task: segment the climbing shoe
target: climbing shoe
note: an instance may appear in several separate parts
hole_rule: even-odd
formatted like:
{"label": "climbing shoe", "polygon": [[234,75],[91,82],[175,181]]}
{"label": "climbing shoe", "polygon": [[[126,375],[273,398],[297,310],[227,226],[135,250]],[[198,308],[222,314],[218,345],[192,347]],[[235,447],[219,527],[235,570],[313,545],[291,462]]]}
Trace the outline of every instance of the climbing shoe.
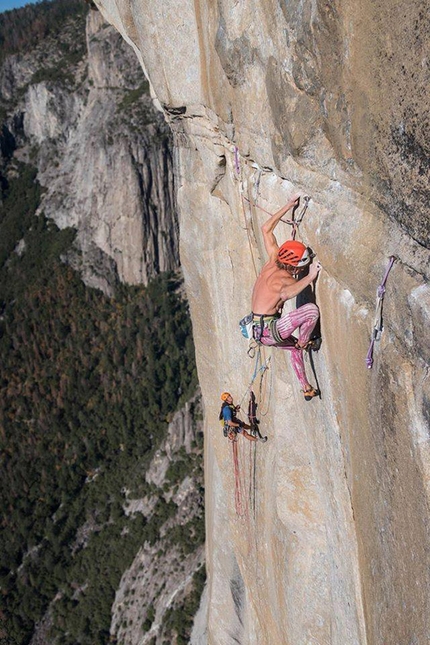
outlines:
{"label": "climbing shoe", "polygon": [[313,398],[319,395],[319,390],[312,388],[309,389],[304,391],[303,392],[305,400],[306,401],[311,401],[312,399]]}
{"label": "climbing shoe", "polygon": [[265,437],[259,437],[259,441],[264,443],[267,442],[267,438],[268,440],[267,436],[263,436]]}
{"label": "climbing shoe", "polygon": [[[320,347],[321,343],[321,339],[312,339],[301,345],[298,340],[295,344],[295,348],[300,350],[307,351],[312,350],[310,349],[318,350]],[[320,342],[317,343],[317,341],[320,341]]]}

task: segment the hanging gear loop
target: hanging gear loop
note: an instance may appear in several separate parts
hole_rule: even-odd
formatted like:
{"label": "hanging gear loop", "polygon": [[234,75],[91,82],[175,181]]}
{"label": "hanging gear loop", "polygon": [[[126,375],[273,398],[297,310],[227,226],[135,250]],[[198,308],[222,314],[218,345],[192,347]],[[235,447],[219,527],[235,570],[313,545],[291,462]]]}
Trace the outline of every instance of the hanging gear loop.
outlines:
{"label": "hanging gear loop", "polygon": [[390,256],[388,265],[386,269],[385,274],[381,283],[377,289],[377,296],[374,323],[371,341],[367,355],[365,360],[367,368],[371,369],[373,365],[373,354],[375,341],[379,341],[383,328],[383,321],[382,316],[383,304],[388,276],[395,262],[398,258],[394,255]]}

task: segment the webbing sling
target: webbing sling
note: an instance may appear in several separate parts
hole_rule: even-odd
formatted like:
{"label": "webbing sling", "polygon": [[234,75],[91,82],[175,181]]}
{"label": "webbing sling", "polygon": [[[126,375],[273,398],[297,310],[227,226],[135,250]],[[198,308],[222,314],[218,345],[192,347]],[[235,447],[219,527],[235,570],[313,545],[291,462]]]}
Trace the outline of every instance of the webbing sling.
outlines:
{"label": "webbing sling", "polygon": [[384,295],[386,290],[385,287],[389,273],[393,265],[396,260],[396,256],[390,256],[388,265],[382,281],[377,290],[377,297],[373,331],[370,346],[365,360],[368,369],[371,369],[373,365],[373,353],[375,341],[379,341],[381,333],[383,329],[382,312]]}

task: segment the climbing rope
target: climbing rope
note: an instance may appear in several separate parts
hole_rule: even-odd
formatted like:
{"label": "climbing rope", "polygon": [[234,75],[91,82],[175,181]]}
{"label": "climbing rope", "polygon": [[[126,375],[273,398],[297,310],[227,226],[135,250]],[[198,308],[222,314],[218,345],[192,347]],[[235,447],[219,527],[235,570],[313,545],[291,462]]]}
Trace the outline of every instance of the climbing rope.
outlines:
{"label": "climbing rope", "polygon": [[[249,450],[246,454],[246,441],[237,443],[237,435],[232,443],[235,485],[235,504],[237,516],[243,519],[249,519],[249,509],[255,516],[256,508],[256,483],[257,477],[256,442],[249,442]],[[254,250],[256,241],[253,235],[252,225],[253,217],[252,208],[256,208],[271,216],[272,214],[257,204],[262,171],[257,164],[253,165],[256,170],[252,186],[247,186],[246,190],[252,199],[245,195],[244,183],[238,148],[234,147],[234,169],[239,185],[242,213],[255,275],[257,277],[259,273]],[[258,404],[262,407],[266,404],[267,389],[269,393],[266,409],[263,415],[268,414],[272,383],[272,377],[268,388],[268,380],[265,376],[270,364],[271,356],[266,360],[265,348],[251,339],[248,350],[248,355],[255,360],[254,370],[249,384],[239,403],[239,408],[241,408],[245,399],[252,391],[254,384],[259,378],[258,391]],[[292,234],[294,239],[307,208],[309,198],[305,197],[305,206],[297,219],[293,218],[287,222],[293,227]]]}
{"label": "climbing rope", "polygon": [[244,197],[245,201],[246,201],[252,206],[256,208],[269,215],[273,215],[274,214],[270,212],[263,208],[253,201],[246,197]]}
{"label": "climbing rope", "polygon": [[[256,171],[256,176],[252,190],[253,201],[245,196],[243,188],[243,180],[238,148],[235,145],[234,152],[234,163],[235,171],[239,181],[239,188],[243,215],[248,238],[248,242],[255,273],[258,277],[258,272],[254,255],[251,237],[247,220],[245,202],[269,215],[273,215],[256,203],[259,193],[259,186],[263,170],[256,164],[252,164]],[[261,358],[262,352],[265,360],[265,348],[255,342],[255,340],[251,339],[248,348],[247,352],[251,359],[256,358],[254,372],[250,383],[242,398],[240,405],[242,404],[245,398],[249,393],[257,377],[261,374],[259,392],[259,404],[262,405],[262,398],[265,396],[267,387],[267,379],[264,379],[265,371],[268,369],[271,357],[263,363]],[[305,197],[305,206],[295,224],[296,228],[301,222],[306,211],[308,202],[310,198]],[[269,397],[271,390],[271,386],[269,389]]]}
{"label": "climbing rope", "polygon": [[365,360],[368,369],[371,369],[373,365],[373,354],[375,341],[379,341],[383,328],[383,321],[382,317],[383,303],[386,289],[385,286],[390,272],[394,263],[397,259],[396,256],[390,256],[388,265],[381,283],[377,289],[377,296],[373,331],[369,349]]}
{"label": "climbing rope", "polygon": [[271,356],[263,362],[261,362],[261,346],[258,346],[257,355],[255,363],[254,372],[250,382],[240,402],[239,406],[241,407],[243,402],[247,396],[250,392],[254,383],[254,382],[260,373],[263,375],[269,369],[269,365],[271,360]]}
{"label": "climbing rope", "polygon": [[250,201],[243,195],[242,188],[240,188],[240,192],[243,216],[245,224],[245,229],[247,234],[248,242],[249,247],[255,275],[257,277],[259,272],[258,271],[253,251],[251,235],[247,222],[246,217],[246,211],[244,201]]}
{"label": "climbing rope", "polygon": [[243,485],[240,466],[239,466],[238,443],[237,435],[234,440],[231,440],[232,446],[234,468],[235,488],[235,506],[236,512],[239,517],[246,517],[248,509],[247,508],[246,499],[243,495]]}
{"label": "climbing rope", "polygon": [[[260,384],[260,391],[259,395],[260,403],[259,401],[260,408],[266,408],[260,412],[260,417],[265,417],[269,412],[272,392],[273,390],[273,370],[271,370],[269,374],[269,383],[267,383],[267,379],[265,380],[263,393],[261,390],[261,381]],[[267,401],[266,399],[266,395],[268,391]]]}
{"label": "climbing rope", "polygon": [[[235,507],[237,516],[242,519],[249,519],[249,509],[250,507],[255,517],[256,499],[256,442],[250,442],[248,461],[248,469],[241,467],[241,463],[246,464],[245,445],[241,446],[240,454],[239,455],[238,436],[236,433],[234,437],[229,436],[229,440],[232,445],[232,454],[234,471],[235,491]],[[254,382],[260,375],[259,396],[261,400],[264,377],[265,373],[269,368],[271,357],[262,363],[261,348],[259,348],[256,359],[252,378],[237,408],[237,415],[241,417],[241,408],[246,396],[251,393]]]}
{"label": "climbing rope", "polygon": [[250,508],[255,519],[256,501],[256,442],[250,442],[249,449],[249,479],[248,496]]}

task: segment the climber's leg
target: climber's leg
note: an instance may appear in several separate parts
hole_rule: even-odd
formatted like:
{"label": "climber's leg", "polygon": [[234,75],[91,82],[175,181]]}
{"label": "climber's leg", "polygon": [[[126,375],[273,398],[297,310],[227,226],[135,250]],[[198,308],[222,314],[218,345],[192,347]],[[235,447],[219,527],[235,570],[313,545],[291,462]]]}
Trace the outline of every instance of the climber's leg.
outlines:
{"label": "climber's leg", "polygon": [[300,346],[305,347],[319,318],[319,311],[317,306],[311,303],[309,303],[297,309],[282,316],[277,322],[276,327],[280,336],[285,342],[285,344],[277,344],[278,347],[291,351],[291,361],[293,369],[298,379],[305,394],[307,401],[306,393],[311,391],[316,392],[309,383],[306,376],[303,354],[303,350],[295,347],[295,338],[290,336],[298,328],[299,334],[298,342]]}
{"label": "climber's leg", "polygon": [[[318,393],[309,383],[306,376],[303,355],[303,350],[296,347],[298,342],[302,347],[308,342],[319,317],[319,311],[317,306],[311,302],[297,309],[282,316],[276,323],[276,330],[282,342],[274,339],[269,327],[265,327],[260,336],[259,327],[257,330],[261,343],[268,346],[274,346],[291,352],[291,360],[293,369],[305,395],[305,399],[309,400]],[[299,337],[298,341],[292,334],[297,328],[299,331]]]}
{"label": "climber's leg", "polygon": [[308,342],[319,317],[319,311],[317,306],[311,302],[297,309],[287,313],[280,318],[276,324],[276,328],[281,338],[286,340],[297,328],[299,331],[298,343],[303,347]]}

